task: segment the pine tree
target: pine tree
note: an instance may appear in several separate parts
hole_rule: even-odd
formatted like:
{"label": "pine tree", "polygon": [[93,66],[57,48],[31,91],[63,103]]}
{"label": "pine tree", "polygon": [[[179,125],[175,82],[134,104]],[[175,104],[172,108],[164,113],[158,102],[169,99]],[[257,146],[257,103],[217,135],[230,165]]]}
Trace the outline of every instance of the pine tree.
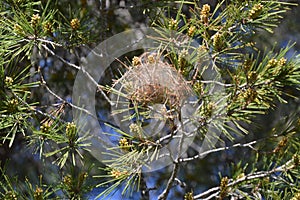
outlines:
{"label": "pine tree", "polygon": [[[0,138],[1,170],[0,199],[109,199],[121,195],[125,199],[215,199],[299,199],[299,158],[300,140],[299,95],[300,69],[299,56],[295,53],[291,55],[293,43],[282,46],[276,44],[267,48],[261,36],[273,34],[286,12],[295,7],[295,3],[285,1],[239,0],[197,1],[105,1],[61,1],[5,0],[0,3],[0,46]],[[140,30],[146,30],[145,34],[153,47],[123,52],[118,47],[131,41],[129,36],[139,36]],[[89,69],[88,65],[94,58],[99,66],[109,64],[100,80],[96,78],[100,72]],[[113,37],[119,43],[114,46],[105,46],[105,53],[100,47],[110,42]],[[96,95],[96,103],[85,101],[86,95]],[[139,39],[135,38],[132,44],[139,43]],[[145,26],[149,28],[133,29]]]}

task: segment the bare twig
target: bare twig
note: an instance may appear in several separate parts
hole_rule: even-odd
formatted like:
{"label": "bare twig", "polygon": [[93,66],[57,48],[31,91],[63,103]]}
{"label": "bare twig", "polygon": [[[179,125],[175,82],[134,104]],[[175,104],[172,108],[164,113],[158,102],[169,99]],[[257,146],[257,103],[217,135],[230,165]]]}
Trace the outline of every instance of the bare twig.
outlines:
{"label": "bare twig", "polygon": [[218,148],[209,150],[196,155],[192,157],[184,158],[179,159],[178,162],[187,162],[197,159],[201,158],[209,154],[222,151],[227,150],[234,148],[241,147],[247,147],[251,149],[256,150],[252,145],[256,144],[258,142],[256,141],[251,141],[251,142],[243,144],[242,143],[238,143],[231,146],[223,147]]}
{"label": "bare twig", "polygon": [[37,41],[49,44],[53,47],[57,46],[58,47],[63,47],[63,45],[49,40],[40,38],[36,38],[36,42]]}
{"label": "bare twig", "polygon": [[226,87],[231,87],[235,85],[231,84],[226,84],[218,81],[210,80],[202,80],[199,82],[207,84],[210,83],[212,83],[218,85]]}
{"label": "bare twig", "polygon": [[49,53],[53,56],[57,58],[62,62],[67,65],[72,67],[73,68],[77,69],[78,71],[80,68],[80,67],[74,64],[69,62],[60,56],[59,56],[49,48],[48,49],[47,45],[43,44],[40,45]]}
{"label": "bare twig", "polygon": [[174,181],[179,167],[179,163],[174,163],[172,173],[168,181],[166,188],[164,190],[158,197],[159,200],[166,200],[172,186]]}
{"label": "bare twig", "polygon": [[[32,106],[30,105],[20,97],[17,94],[13,93],[14,97],[16,98],[31,111],[36,114],[39,114],[43,116],[54,120],[58,120],[58,121],[62,122],[64,121],[51,114],[46,113],[40,110],[35,108],[35,106]],[[6,117],[13,116],[11,115],[2,115],[0,116]]]}
{"label": "bare twig", "polygon": [[145,178],[143,174],[141,174],[140,186],[141,188],[140,187],[141,191],[141,200],[149,200],[150,198],[149,194],[149,190],[147,186]]}
{"label": "bare twig", "polygon": [[182,181],[177,178],[174,179],[174,180],[180,187],[185,188],[186,187],[186,183]]}
{"label": "bare twig", "polygon": [[[44,44],[40,45],[49,53],[53,56],[55,57],[65,64],[69,66],[78,70],[82,70],[83,74],[92,81],[93,84],[97,86],[97,88],[104,97],[110,104],[110,105],[114,105],[107,96],[104,92],[101,85],[100,86],[89,73],[81,67],[69,62],[60,56],[59,56]],[[55,44],[51,43],[49,44],[53,45],[58,45],[60,44],[54,43]]]}
{"label": "bare twig", "polygon": [[[252,173],[244,176],[236,180],[230,179],[228,185],[226,186],[230,187],[234,186],[242,182],[256,179],[263,178],[269,176],[274,173],[278,172],[282,172],[287,171],[295,167],[294,163],[293,165],[293,160],[289,160],[287,163],[271,170],[267,171],[261,171]],[[220,187],[218,186],[219,187],[214,187],[200,194],[194,196],[194,199],[200,199],[207,200],[212,199],[218,196],[220,192]],[[203,198],[207,196],[209,197],[205,198]]]}
{"label": "bare twig", "polygon": [[115,105],[116,104],[112,102],[108,97],[103,90],[103,86],[99,85],[94,79],[91,75],[91,74],[87,72],[84,68],[81,68],[82,73],[88,78],[89,78],[90,82],[91,80],[93,84],[97,86],[98,91],[100,91],[100,92],[106,100],[111,106]]}
{"label": "bare twig", "polygon": [[68,105],[73,108],[83,112],[93,117],[94,118],[96,118],[96,116],[95,116],[87,110],[81,107],[75,105],[67,101],[58,95],[54,92],[47,86],[46,81],[45,81],[43,76],[39,69],[40,76],[41,78],[41,82],[42,86],[44,86],[49,93],[61,101],[65,104]]}
{"label": "bare twig", "polygon": [[[158,199],[161,200],[166,200],[173,184],[176,182],[178,183],[179,179],[176,178],[177,172],[178,172],[179,164],[178,160],[179,160],[180,153],[182,149],[182,145],[184,140],[183,141],[183,137],[180,137],[180,140],[178,146],[178,155],[177,153],[176,158],[173,158],[173,168],[172,173],[169,179],[166,187],[163,192],[159,195]],[[181,126],[183,126],[183,122],[181,122]]]}

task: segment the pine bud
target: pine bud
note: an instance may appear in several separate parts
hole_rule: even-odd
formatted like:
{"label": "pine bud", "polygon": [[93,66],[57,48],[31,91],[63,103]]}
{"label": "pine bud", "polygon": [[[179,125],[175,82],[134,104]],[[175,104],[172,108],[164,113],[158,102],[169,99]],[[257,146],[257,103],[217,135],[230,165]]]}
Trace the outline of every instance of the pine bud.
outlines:
{"label": "pine bud", "polygon": [[300,156],[296,154],[294,156],[293,154],[293,159],[294,165],[299,166],[300,162]]}
{"label": "pine bud", "polygon": [[116,169],[112,169],[110,172],[110,173],[113,177],[117,179],[124,175],[128,174],[128,172],[126,171],[121,171]]}
{"label": "pine bud", "polygon": [[253,62],[251,59],[246,59],[243,64],[243,67],[246,72],[247,72],[251,69]]}
{"label": "pine bud", "polygon": [[22,27],[18,24],[15,24],[14,27],[14,32],[18,35],[24,35],[24,31]]}
{"label": "pine bud", "polygon": [[286,61],[287,61],[284,57],[282,58],[278,61],[278,64],[280,67],[284,67],[282,66],[286,65]]}
{"label": "pine bud", "polygon": [[40,20],[40,18],[39,14],[33,14],[33,16],[31,18],[31,22],[30,22],[32,26],[32,27],[36,27]]}
{"label": "pine bud", "polygon": [[248,104],[252,102],[256,99],[257,95],[257,93],[255,89],[249,88],[247,89],[246,90],[241,92],[238,97],[240,101],[245,102],[243,103]]}
{"label": "pine bud", "polygon": [[148,58],[147,58],[149,63],[152,64],[156,63],[156,60],[154,56],[153,55],[149,55]]}
{"label": "pine bud", "polygon": [[88,176],[88,173],[87,172],[84,172],[80,173],[80,174],[78,178],[78,186],[80,186],[81,187],[84,183]]}
{"label": "pine bud", "polygon": [[63,182],[68,188],[70,188],[72,187],[72,177],[70,175],[66,175],[65,177],[64,175]]}
{"label": "pine bud", "polygon": [[132,60],[132,62],[133,66],[137,66],[141,64],[141,61],[139,57],[135,56],[134,56]]}
{"label": "pine bud", "polygon": [[43,24],[44,33],[49,34],[51,34],[53,30],[52,29],[52,23],[51,22],[47,22]]}
{"label": "pine bud", "polygon": [[193,193],[194,192],[189,192],[184,195],[184,200],[194,200]]}
{"label": "pine bud", "polygon": [[227,196],[228,192],[228,183],[229,181],[227,177],[223,177],[221,180],[220,189],[220,198],[218,199],[222,199]]}
{"label": "pine bud", "polygon": [[252,83],[256,81],[258,76],[256,72],[255,71],[251,71],[248,75],[248,80],[251,84]]}
{"label": "pine bud", "polygon": [[210,117],[212,115],[213,111],[216,107],[215,103],[211,102],[209,102],[205,108],[205,114],[204,112],[205,116]]}
{"label": "pine bud", "polygon": [[8,101],[7,105],[8,109],[9,112],[13,112],[17,110],[19,103],[20,102],[16,99],[11,99],[13,100]]}
{"label": "pine bud", "polygon": [[250,19],[254,19],[258,18],[258,17],[261,13],[263,9],[263,4],[262,6],[259,2],[258,4],[255,4],[252,9],[251,9],[249,13],[249,17]]}
{"label": "pine bud", "polygon": [[169,22],[169,26],[168,24],[169,28],[170,29],[174,30],[177,29],[178,23],[178,21],[172,18],[171,18]]}
{"label": "pine bud", "polygon": [[71,20],[70,24],[72,29],[75,30],[79,29],[80,25],[80,20],[77,18],[75,18]]}
{"label": "pine bud", "polygon": [[278,61],[274,58],[273,58],[269,60],[267,66],[267,68],[271,68],[276,67],[276,66],[278,63]]}
{"label": "pine bud", "polygon": [[210,11],[210,5],[206,4],[204,5],[203,6],[201,11],[201,15],[208,15]]}
{"label": "pine bud", "polygon": [[292,199],[290,200],[300,200],[300,192],[296,193]]}
{"label": "pine bud", "polygon": [[197,82],[193,85],[193,89],[196,93],[196,94],[200,96],[203,95],[203,84],[201,82]]}
{"label": "pine bud", "polygon": [[43,196],[43,189],[38,187],[37,187],[34,193],[34,200],[43,200],[44,199]]}
{"label": "pine bud", "polygon": [[192,37],[194,34],[196,30],[196,27],[194,26],[190,26],[188,30],[188,36]]}
{"label": "pine bud", "polygon": [[6,76],[4,81],[5,85],[9,87],[10,86],[13,84],[13,79],[12,78],[7,76],[7,78]]}
{"label": "pine bud", "polygon": [[200,16],[200,20],[205,24],[208,24],[209,19],[210,5],[206,4],[204,5],[203,5]]}
{"label": "pine bud", "polygon": [[17,200],[17,195],[12,191],[7,191],[5,194],[4,199],[7,200]]}
{"label": "pine bud", "polygon": [[288,142],[288,138],[286,137],[284,137],[278,142],[277,147],[272,151],[275,153],[277,153],[281,151],[286,146]]}
{"label": "pine bud", "polygon": [[218,33],[216,33],[213,37],[213,45],[216,51],[218,51],[222,50],[223,46],[224,48],[224,43],[222,34]]}
{"label": "pine bud", "polygon": [[51,127],[49,123],[48,122],[44,122],[46,123],[42,123],[44,124],[40,126],[40,130],[44,133],[48,133],[49,132]]}
{"label": "pine bud", "polygon": [[178,61],[179,66],[183,68],[186,66],[187,62],[186,59],[187,61],[186,57],[188,56],[188,51],[185,49],[184,49],[180,52],[179,56]]}
{"label": "pine bud", "polygon": [[135,123],[133,123],[129,126],[130,132],[131,132],[135,135],[141,138],[142,136],[142,130],[141,126]]}
{"label": "pine bud", "polygon": [[128,148],[134,147],[128,142],[130,141],[126,138],[121,138],[119,141],[119,145],[121,148],[122,149],[127,151],[130,149]]}
{"label": "pine bud", "polygon": [[68,137],[69,141],[69,142],[73,144],[74,140],[76,139],[77,131],[76,125],[72,122],[71,123],[67,123],[66,130],[66,136]]}

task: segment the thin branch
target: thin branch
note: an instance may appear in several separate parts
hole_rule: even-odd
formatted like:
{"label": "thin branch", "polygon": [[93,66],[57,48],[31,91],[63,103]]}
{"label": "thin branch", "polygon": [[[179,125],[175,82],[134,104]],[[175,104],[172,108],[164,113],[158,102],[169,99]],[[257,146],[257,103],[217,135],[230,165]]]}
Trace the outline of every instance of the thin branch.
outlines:
{"label": "thin branch", "polygon": [[[256,179],[263,178],[268,176],[274,173],[278,172],[282,172],[287,171],[294,168],[295,166],[296,165],[290,164],[294,162],[293,160],[289,160],[286,164],[280,166],[269,171],[261,171],[252,173],[240,178],[236,180],[230,179],[228,184],[227,187],[231,187],[243,182]],[[194,196],[194,199],[203,199],[208,200],[217,197],[217,196],[220,192],[220,186],[218,186],[210,189],[200,194]],[[205,198],[204,197],[208,195],[210,195],[209,197]]]}
{"label": "thin branch", "polygon": [[158,200],[166,200],[172,186],[175,179],[176,175],[178,171],[179,165],[178,161],[177,163],[174,163],[172,173],[169,179],[166,187],[162,193],[158,196]]}
{"label": "thin branch", "polygon": [[58,47],[63,47],[63,45],[52,41],[40,38],[36,38],[35,40],[41,42],[49,44],[53,47],[57,46]]}
{"label": "thin branch", "polygon": [[247,147],[251,149],[256,150],[252,145],[256,144],[259,141],[251,141],[251,142],[243,144],[239,143],[235,144],[231,146],[223,147],[218,148],[209,150],[202,153],[196,155],[192,157],[184,158],[179,159],[178,162],[187,162],[197,159],[201,158],[209,154],[222,151],[227,150],[234,148],[241,147]]}
{"label": "thin branch", "polygon": [[149,194],[149,190],[147,186],[145,178],[143,174],[141,174],[140,186],[141,192],[141,200],[149,200],[150,198]]}
{"label": "thin branch", "polygon": [[[56,116],[46,113],[40,110],[35,108],[35,106],[32,106],[30,105],[20,97],[17,94],[13,93],[14,97],[16,98],[31,111],[32,111],[36,114],[39,114],[45,117],[55,120],[59,120],[60,122],[64,122],[64,120],[60,120],[62,119],[56,117]],[[9,117],[13,115],[11,115],[2,115],[0,116]]]}
{"label": "thin branch", "polygon": [[[83,73],[91,80],[93,84],[97,86],[97,88],[104,97],[109,103],[110,105],[114,105],[113,101],[112,103],[111,101],[104,92],[101,85],[100,86],[89,73],[82,68],[74,64],[69,62],[60,56],[57,55],[57,54],[47,47],[48,46],[44,44],[40,45],[49,53],[53,56],[57,58],[62,62],[67,65],[78,70],[82,70]],[[51,43],[49,44],[53,45],[58,45],[60,44],[54,43],[55,44]],[[42,39],[41,41],[43,41]]]}
{"label": "thin branch", "polygon": [[[183,137],[180,137],[180,139],[178,147],[178,153],[175,159],[173,157],[173,163],[174,161],[172,173],[169,179],[166,187],[162,193],[158,196],[158,200],[166,200],[173,184],[175,182],[179,183],[178,182],[179,178],[178,180],[176,177],[178,171],[179,165],[178,159],[179,161],[180,152],[182,151]],[[181,126],[183,126],[183,122],[181,122]]]}
{"label": "thin branch", "polygon": [[84,75],[85,75],[91,80],[93,84],[97,86],[98,91],[100,91],[100,92],[106,100],[111,106],[113,106],[116,104],[112,102],[109,98],[104,92],[103,90],[103,86],[99,85],[90,74],[91,73],[89,73],[83,68],[81,68],[82,71]]}
{"label": "thin branch", "polygon": [[79,107],[67,101],[58,95],[54,92],[48,87],[40,70],[39,68],[39,71],[41,79],[41,85],[44,86],[49,93],[64,103],[64,104],[68,105],[73,108],[83,112],[93,117],[93,118],[97,118],[94,115],[87,110],[81,107]]}
{"label": "thin branch", "polygon": [[174,180],[180,187],[185,188],[186,187],[186,183],[182,181],[177,178],[174,179]]}
{"label": "thin branch", "polygon": [[228,84],[222,83],[218,81],[210,80],[202,80],[199,82],[207,84],[210,83],[214,83],[214,84],[226,87],[231,87],[235,85],[233,84]]}
{"label": "thin branch", "polygon": [[72,67],[73,68],[77,69],[78,71],[80,68],[80,67],[74,64],[69,62],[60,56],[57,55],[57,54],[47,47],[47,45],[43,44],[40,45],[49,53],[53,56],[57,58],[62,62],[67,65]]}

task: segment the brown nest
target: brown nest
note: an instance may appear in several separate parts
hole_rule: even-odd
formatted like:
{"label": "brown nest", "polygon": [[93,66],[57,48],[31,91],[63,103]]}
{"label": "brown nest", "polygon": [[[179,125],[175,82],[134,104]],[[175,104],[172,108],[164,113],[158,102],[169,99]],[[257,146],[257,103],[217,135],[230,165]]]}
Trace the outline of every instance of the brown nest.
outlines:
{"label": "brown nest", "polygon": [[159,104],[165,104],[172,108],[178,108],[183,102],[191,93],[191,90],[184,78],[177,72],[175,68],[171,66],[171,64],[164,62],[155,54],[144,53],[142,56],[138,57],[139,62],[135,62],[135,66],[129,67],[129,70],[119,79],[115,82],[114,87],[118,85],[118,89],[117,89],[120,93],[119,95],[125,97],[131,101],[139,103],[140,105]]}

